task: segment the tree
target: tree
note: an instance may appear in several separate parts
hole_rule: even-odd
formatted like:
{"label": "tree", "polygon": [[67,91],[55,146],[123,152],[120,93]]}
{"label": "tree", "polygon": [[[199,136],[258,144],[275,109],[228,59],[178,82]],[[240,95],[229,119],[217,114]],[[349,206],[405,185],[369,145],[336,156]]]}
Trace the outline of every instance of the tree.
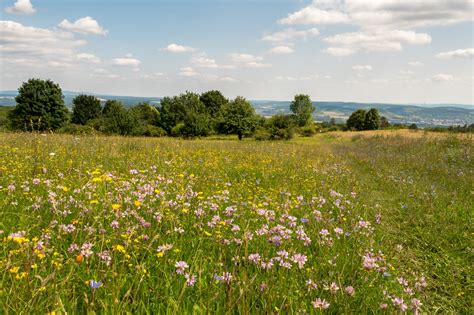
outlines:
{"label": "tree", "polygon": [[103,122],[102,131],[107,133],[111,133],[123,135],[131,135],[133,128],[133,122],[129,114],[125,108],[122,103],[116,100],[108,100],[105,105],[102,111]]}
{"label": "tree", "polygon": [[364,130],[365,126],[365,121],[366,111],[362,109],[359,109],[352,113],[346,123],[348,129],[363,130]]}
{"label": "tree", "polygon": [[100,100],[94,96],[90,95],[77,95],[73,100],[73,109],[71,122],[75,124],[85,125],[90,120],[99,118],[101,114],[102,109],[101,107]]}
{"label": "tree", "polygon": [[364,130],[375,130],[379,129],[380,125],[380,117],[379,112],[376,108],[372,108],[366,113],[365,117],[364,126]]}
{"label": "tree", "polygon": [[238,96],[232,101],[224,105],[222,112],[223,116],[222,120],[220,124],[219,130],[227,134],[237,134],[239,140],[242,140],[243,136],[250,134],[255,131],[257,120],[254,108],[245,98]]}
{"label": "tree", "polygon": [[315,108],[312,103],[310,98],[308,95],[298,94],[300,95],[295,95],[294,99],[290,105],[290,109],[293,113],[295,115],[295,119],[297,126],[305,126],[311,119],[313,111],[314,113]]}
{"label": "tree", "polygon": [[153,106],[147,102],[143,102],[137,104],[129,109],[130,113],[140,124],[147,125],[151,125],[158,126],[160,121],[160,114],[157,108]]}
{"label": "tree", "polygon": [[270,140],[280,140],[282,139],[287,140],[293,138],[294,133],[293,126],[292,116],[288,115],[278,114],[273,116],[268,120],[266,124],[266,128],[270,135]]}
{"label": "tree", "polygon": [[55,130],[66,124],[68,120],[68,111],[64,103],[62,91],[59,85],[50,80],[30,79],[26,82],[18,89],[18,94],[15,99],[17,104],[15,108],[9,112],[8,118],[11,128],[31,131],[36,130],[40,131],[51,130]]}
{"label": "tree", "polygon": [[385,116],[382,116],[380,119],[380,128],[385,129],[383,128],[387,128],[391,125],[390,124],[388,120]]}
{"label": "tree", "polygon": [[216,90],[211,90],[201,94],[200,99],[202,103],[203,103],[205,107],[207,112],[208,112],[212,119],[218,119],[221,114],[222,107],[229,102],[228,99],[225,98],[220,91]]}

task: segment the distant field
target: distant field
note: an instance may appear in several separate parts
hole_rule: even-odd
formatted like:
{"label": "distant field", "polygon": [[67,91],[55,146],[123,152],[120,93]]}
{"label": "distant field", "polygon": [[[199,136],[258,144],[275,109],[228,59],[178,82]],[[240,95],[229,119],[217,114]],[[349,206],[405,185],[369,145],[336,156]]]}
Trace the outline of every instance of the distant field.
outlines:
{"label": "distant field", "polygon": [[473,313],[474,280],[473,225],[474,168],[472,139],[440,134],[402,131],[320,134],[312,138],[298,138],[288,142],[262,142],[225,139],[182,140],[165,138],[134,138],[0,133],[0,307],[2,313],[44,314],[53,311],[65,313],[242,313],[246,314],[313,313],[322,310],[332,314],[349,313],[360,314],[419,310],[423,313]]}

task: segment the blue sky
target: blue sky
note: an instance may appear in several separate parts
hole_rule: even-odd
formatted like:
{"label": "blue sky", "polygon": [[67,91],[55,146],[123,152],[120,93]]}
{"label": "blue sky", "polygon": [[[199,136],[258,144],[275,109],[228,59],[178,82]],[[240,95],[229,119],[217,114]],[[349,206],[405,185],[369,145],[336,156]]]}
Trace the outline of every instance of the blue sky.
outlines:
{"label": "blue sky", "polygon": [[313,100],[408,103],[456,103],[473,104],[473,15],[474,5],[472,0],[435,0],[431,1],[385,0],[322,0],[310,1],[288,0],[222,1],[80,0],[45,1],[25,0],[0,0],[0,90],[16,89],[21,83],[31,77],[51,78],[67,90],[107,94],[146,96],[167,96],[190,90],[200,92],[217,88],[229,97],[242,95],[250,99],[290,100],[297,93],[309,94]]}

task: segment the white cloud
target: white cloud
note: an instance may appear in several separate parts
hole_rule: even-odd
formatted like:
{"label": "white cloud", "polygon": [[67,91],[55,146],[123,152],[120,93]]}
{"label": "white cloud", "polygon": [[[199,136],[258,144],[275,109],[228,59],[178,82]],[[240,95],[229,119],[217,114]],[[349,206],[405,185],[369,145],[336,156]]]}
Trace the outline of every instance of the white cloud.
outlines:
{"label": "white cloud", "polygon": [[192,47],[180,45],[174,43],[170,44],[161,50],[166,51],[174,53],[179,53],[192,52],[196,51],[196,49]]}
{"label": "white cloud", "polygon": [[428,34],[422,33],[417,33],[413,31],[397,30],[386,31],[382,30],[380,31],[363,31],[337,34],[333,36],[324,38],[324,41],[337,47],[331,47],[327,49],[327,52],[341,56],[348,55],[354,52],[360,51],[364,52],[395,51],[401,51],[403,48],[402,44],[409,44],[416,45],[427,44],[431,42],[431,38]]}
{"label": "white cloud", "polygon": [[400,70],[399,73],[403,75],[409,75],[414,74],[414,72],[409,70]]}
{"label": "white cloud", "polygon": [[290,54],[294,52],[294,51],[291,47],[287,46],[276,46],[269,50],[268,53],[275,54]]}
{"label": "white cloud", "polygon": [[117,79],[122,78],[117,74],[111,73],[109,70],[101,68],[95,68],[90,75],[91,77],[95,77],[103,79]]}
{"label": "white cloud", "polygon": [[237,53],[233,53],[229,55],[232,61],[233,62],[237,64],[242,67],[251,68],[262,68],[271,67],[271,64],[265,63],[263,63],[263,57],[258,56],[254,56],[250,54]]}
{"label": "white cloud", "polygon": [[437,74],[431,78],[431,80],[440,82],[445,81],[452,81],[454,79],[452,75],[448,74]]}
{"label": "white cloud", "polygon": [[198,53],[200,54],[196,54],[191,58],[191,62],[192,62],[194,66],[203,68],[222,69],[231,69],[235,68],[234,66],[230,65],[221,65],[217,64],[216,60],[208,57],[207,54],[203,53]]}
{"label": "white cloud", "polygon": [[24,67],[26,71],[30,67],[44,67],[50,62],[55,62],[54,65],[69,63],[73,63],[76,59],[76,49],[86,44],[85,40],[77,40],[72,33],[58,30],[52,30],[25,26],[19,23],[11,21],[0,21],[0,53],[2,56],[2,64],[6,65],[11,64],[17,67]]}
{"label": "white cloud", "polygon": [[442,59],[450,59],[454,58],[469,59],[474,57],[474,48],[468,48],[464,49],[460,49],[452,51],[445,52],[437,54],[436,57]]}
{"label": "white cloud", "polygon": [[179,75],[189,77],[193,77],[198,75],[198,73],[191,67],[181,67],[180,70]]}
{"label": "white cloud", "polygon": [[353,49],[345,47],[346,48],[340,47],[330,47],[324,50],[324,52],[325,52],[332,55],[342,57],[348,56],[354,54],[356,51]]}
{"label": "white cloud", "polygon": [[423,63],[419,61],[410,61],[412,62],[408,62],[408,65],[415,67],[420,67],[424,66],[424,63]]}
{"label": "white cloud", "polygon": [[83,34],[106,35],[108,32],[108,30],[104,30],[102,26],[100,26],[98,22],[91,17],[87,16],[77,20],[73,23],[66,19],[63,20],[58,26],[61,28],[71,31]]}
{"label": "white cloud", "polygon": [[16,14],[29,15],[33,14],[37,11],[36,10],[33,6],[30,0],[17,0],[14,4],[13,6],[7,7],[5,8],[5,12],[9,13],[10,14]]}
{"label": "white cloud", "polygon": [[141,61],[137,59],[128,57],[123,57],[125,58],[116,58],[112,60],[112,64],[122,66],[132,66],[136,67],[140,65],[141,63]]}
{"label": "white cloud", "polygon": [[428,1],[374,0],[315,0],[313,3],[289,15],[285,18],[278,21],[282,24],[297,25],[337,24],[348,23],[366,28],[372,26],[396,29],[400,28],[405,29],[428,26],[453,24],[473,20],[474,1],[470,0],[450,0]]}
{"label": "white cloud", "polygon": [[86,53],[81,53],[76,55],[77,59],[80,60],[89,62],[94,63],[99,63],[102,61],[98,57],[92,54]]}
{"label": "white cloud", "polygon": [[318,29],[314,28],[309,29],[305,30],[296,30],[292,28],[288,28],[288,29],[264,36],[261,40],[276,43],[282,43],[291,41],[299,39],[306,39],[312,37],[318,36],[320,34]]}
{"label": "white cloud", "polygon": [[370,71],[372,70],[372,66],[370,65],[356,65],[352,67],[353,70],[360,71]]}
{"label": "white cloud", "polygon": [[285,76],[279,76],[275,77],[275,80],[282,81],[305,81],[317,79],[319,78],[319,75],[315,74],[311,75],[303,76],[299,77]]}
{"label": "white cloud", "polygon": [[278,21],[280,24],[289,25],[295,25],[299,24],[303,25],[318,24],[336,24],[345,23],[349,22],[349,18],[346,13],[335,10],[323,10],[313,5],[311,5],[296,12],[290,14],[285,18]]}

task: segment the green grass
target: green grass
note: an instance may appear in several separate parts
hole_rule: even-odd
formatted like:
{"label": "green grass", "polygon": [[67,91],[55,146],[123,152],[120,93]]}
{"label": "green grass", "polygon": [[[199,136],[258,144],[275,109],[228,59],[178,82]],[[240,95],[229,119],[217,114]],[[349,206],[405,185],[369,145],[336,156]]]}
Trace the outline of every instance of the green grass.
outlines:
{"label": "green grass", "polygon": [[[473,179],[472,140],[449,137],[359,137],[355,139],[334,138],[330,133],[284,142],[262,142],[221,139],[192,140],[25,134],[0,134],[0,295],[2,313],[92,312],[123,313],[311,313],[320,311],[311,304],[319,297],[330,304],[325,313],[392,313],[400,308],[394,304],[394,298],[402,298],[411,312],[413,297],[421,301],[420,311],[431,313],[473,313],[473,290]],[[187,286],[185,275],[178,274],[175,264],[184,260],[189,267],[184,272],[196,278],[195,285]],[[92,242],[92,255],[81,258],[81,246]],[[99,288],[90,288],[90,280],[103,281]],[[226,272],[233,276],[228,283],[219,278]],[[299,268],[297,261],[300,254],[308,258]],[[159,246],[171,244],[171,249],[160,253]],[[277,258],[282,250],[288,251],[289,258]],[[353,296],[344,292],[349,285],[355,289]],[[274,266],[267,270],[263,268],[270,260]],[[379,307],[386,303],[386,311]]]}

